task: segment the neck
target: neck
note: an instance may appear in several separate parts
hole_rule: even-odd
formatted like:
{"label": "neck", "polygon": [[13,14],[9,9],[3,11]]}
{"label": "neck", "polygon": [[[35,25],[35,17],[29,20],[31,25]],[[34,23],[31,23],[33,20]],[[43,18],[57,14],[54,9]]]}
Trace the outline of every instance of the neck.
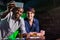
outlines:
{"label": "neck", "polygon": [[30,22],[33,22],[33,19],[29,19]]}
{"label": "neck", "polygon": [[29,23],[32,28],[33,23],[33,19],[32,19],[28,21],[30,22]]}
{"label": "neck", "polygon": [[19,20],[19,18],[13,16],[12,19],[17,20]]}

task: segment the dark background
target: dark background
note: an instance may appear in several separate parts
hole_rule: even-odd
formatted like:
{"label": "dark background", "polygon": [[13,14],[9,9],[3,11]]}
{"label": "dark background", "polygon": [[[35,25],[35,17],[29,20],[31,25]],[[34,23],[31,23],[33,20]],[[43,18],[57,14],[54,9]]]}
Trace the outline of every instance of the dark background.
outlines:
{"label": "dark background", "polygon": [[[39,19],[40,27],[42,29],[46,31],[46,39],[49,40],[54,40],[58,38],[60,38],[60,0],[14,0],[17,2],[23,2],[24,4],[24,9],[27,9],[29,7],[34,7],[36,11],[36,13],[35,17]],[[0,12],[2,10],[6,10],[6,4],[12,0],[0,0],[2,2],[2,6],[0,3]]]}

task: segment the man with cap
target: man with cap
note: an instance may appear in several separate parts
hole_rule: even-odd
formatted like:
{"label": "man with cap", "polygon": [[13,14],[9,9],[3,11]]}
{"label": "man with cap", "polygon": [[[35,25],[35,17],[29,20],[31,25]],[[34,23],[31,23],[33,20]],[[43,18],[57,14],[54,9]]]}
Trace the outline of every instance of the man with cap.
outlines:
{"label": "man with cap", "polygon": [[25,28],[25,26],[23,18],[19,17],[22,15],[23,9],[23,8],[18,7],[14,7],[12,11],[13,12],[12,16],[8,18],[3,20],[2,22],[1,20],[0,28],[2,36],[2,38],[3,38],[7,37],[13,33],[17,30],[18,30],[19,27],[21,29],[21,33],[24,34],[26,33]]}

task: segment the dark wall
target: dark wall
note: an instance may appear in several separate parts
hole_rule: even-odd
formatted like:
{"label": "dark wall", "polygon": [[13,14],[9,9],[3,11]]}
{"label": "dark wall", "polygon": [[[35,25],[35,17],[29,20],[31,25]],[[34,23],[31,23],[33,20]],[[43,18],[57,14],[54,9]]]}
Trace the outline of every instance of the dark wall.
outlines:
{"label": "dark wall", "polygon": [[[48,36],[50,33],[50,38],[52,38],[52,39],[55,38],[53,39],[57,38],[56,39],[59,38],[60,38],[60,7],[59,7],[52,9],[50,12],[50,16],[51,18],[50,23],[47,28],[46,31],[47,29]],[[51,40],[51,39],[50,39],[50,40]]]}
{"label": "dark wall", "polygon": [[41,29],[42,29],[46,31],[46,39],[49,40],[57,40],[55,39],[60,38],[60,7],[56,7],[58,8],[54,8],[50,10],[43,10],[39,13],[41,14],[37,14],[40,16],[38,18],[40,22]]}

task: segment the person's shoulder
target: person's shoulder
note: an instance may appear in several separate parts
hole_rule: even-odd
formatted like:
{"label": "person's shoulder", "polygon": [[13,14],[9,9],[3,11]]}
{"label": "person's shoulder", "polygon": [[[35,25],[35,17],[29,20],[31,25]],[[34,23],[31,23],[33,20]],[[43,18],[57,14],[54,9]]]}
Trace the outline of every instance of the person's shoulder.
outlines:
{"label": "person's shoulder", "polygon": [[36,18],[34,18],[34,21],[38,22],[38,19]]}
{"label": "person's shoulder", "polygon": [[29,18],[24,18],[24,22],[27,23],[28,19]]}
{"label": "person's shoulder", "polygon": [[19,19],[22,21],[24,21],[24,18],[20,17]]}
{"label": "person's shoulder", "polygon": [[25,21],[29,19],[27,18],[24,19]]}
{"label": "person's shoulder", "polygon": [[34,23],[39,24],[39,23],[38,19],[34,18]]}
{"label": "person's shoulder", "polygon": [[28,20],[28,18],[25,18],[24,21],[27,22]]}
{"label": "person's shoulder", "polygon": [[24,20],[25,19],[21,17],[18,19],[20,19]]}

